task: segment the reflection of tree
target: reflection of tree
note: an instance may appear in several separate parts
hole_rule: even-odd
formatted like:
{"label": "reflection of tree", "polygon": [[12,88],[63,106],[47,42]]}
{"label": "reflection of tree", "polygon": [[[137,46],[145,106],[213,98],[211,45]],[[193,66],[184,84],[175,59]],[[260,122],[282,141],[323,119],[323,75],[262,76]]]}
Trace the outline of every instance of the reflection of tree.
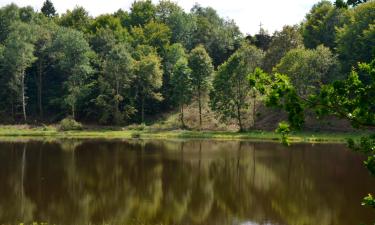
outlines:
{"label": "reflection of tree", "polygon": [[[349,178],[354,179],[364,174],[359,160],[348,152],[340,152],[328,145],[313,147],[302,145],[286,149],[276,144],[256,144],[247,142],[189,141],[71,141],[49,142],[51,143],[31,142],[27,144],[9,143],[0,143],[0,178],[4,181],[0,188],[0,222],[20,222],[16,219],[23,218],[24,222],[39,221],[63,224],[204,224],[230,224],[243,221],[250,221],[260,224],[268,223],[293,224],[360,224],[358,218],[363,217],[362,209],[351,206],[364,195]],[[364,180],[361,191],[366,191],[372,184]],[[343,184],[339,189],[337,184]],[[348,192],[353,195],[345,196]]]}

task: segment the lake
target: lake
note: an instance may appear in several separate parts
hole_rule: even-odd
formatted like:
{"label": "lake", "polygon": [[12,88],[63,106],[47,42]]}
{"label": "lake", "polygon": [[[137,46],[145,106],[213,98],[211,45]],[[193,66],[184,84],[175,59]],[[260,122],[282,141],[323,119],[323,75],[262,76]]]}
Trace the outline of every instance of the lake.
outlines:
{"label": "lake", "polygon": [[371,177],[363,165],[363,156],[352,152],[343,145],[337,144],[295,144],[290,147],[285,147],[278,143],[259,143],[246,141],[176,140],[167,141],[155,140],[60,140],[40,141],[0,141],[0,224],[8,224],[40,222],[67,225],[92,224],[167,225],[241,225],[347,225],[372,224],[375,220],[375,211],[361,206],[361,200],[368,193],[375,191],[375,178]]}

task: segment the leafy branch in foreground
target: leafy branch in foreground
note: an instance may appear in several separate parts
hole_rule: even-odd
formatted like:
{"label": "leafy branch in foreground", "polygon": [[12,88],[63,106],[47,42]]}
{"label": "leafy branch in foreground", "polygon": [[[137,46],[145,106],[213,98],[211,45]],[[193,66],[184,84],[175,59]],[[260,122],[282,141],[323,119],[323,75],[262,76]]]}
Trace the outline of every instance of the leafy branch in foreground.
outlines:
{"label": "leafy branch in foreground", "polygon": [[[354,128],[360,129],[369,133],[370,135],[363,137],[358,141],[352,139],[348,140],[348,145],[352,150],[366,154],[368,156],[364,163],[366,167],[372,175],[375,175],[375,80],[375,59],[370,63],[360,63],[357,70],[353,70],[345,80],[334,81],[334,83],[322,86],[320,91],[309,96],[303,97],[298,95],[295,88],[290,82],[288,77],[284,75],[276,74],[272,82],[271,88],[268,94],[267,105],[284,109],[288,114],[288,118],[291,129],[300,129],[304,122],[304,112],[307,110],[314,110],[319,118],[324,116],[331,115],[336,116],[339,118],[348,120]],[[287,134],[290,132],[288,123],[282,122],[277,130],[282,136],[283,143],[288,143]],[[375,199],[369,194],[364,200],[362,204],[375,207]]]}

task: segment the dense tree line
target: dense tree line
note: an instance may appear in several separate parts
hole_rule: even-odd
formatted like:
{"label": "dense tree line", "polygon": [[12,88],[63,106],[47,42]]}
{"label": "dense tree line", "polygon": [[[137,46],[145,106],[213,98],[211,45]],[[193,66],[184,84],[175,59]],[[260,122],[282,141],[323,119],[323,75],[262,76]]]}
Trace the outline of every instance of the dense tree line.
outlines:
{"label": "dense tree line", "polygon": [[267,79],[261,69],[267,72],[270,79],[280,74],[287,76],[294,85],[299,96],[304,97],[310,94],[319,92],[322,86],[347,77],[352,68],[358,68],[358,62],[368,63],[374,58],[375,34],[374,26],[375,6],[374,1],[337,1],[333,4],[324,0],[314,6],[300,25],[287,26],[271,35],[263,29],[253,36],[242,34],[234,21],[221,18],[214,9],[196,4],[188,13],[175,3],[164,0],[155,5],[149,0],[135,1],[129,11],[118,10],[114,13],[91,17],[83,7],[77,7],[61,15],[57,14],[52,2],[47,0],[38,13],[30,7],[19,7],[13,4],[0,8],[0,113],[2,122],[10,123],[33,122],[56,122],[68,116],[80,121],[104,124],[123,124],[146,121],[151,116],[179,108],[181,125],[184,126],[184,107],[195,101],[199,109],[200,127],[202,123],[203,105],[208,104],[222,120],[236,120],[241,131],[254,126],[258,107],[264,101],[267,87],[257,84]]}

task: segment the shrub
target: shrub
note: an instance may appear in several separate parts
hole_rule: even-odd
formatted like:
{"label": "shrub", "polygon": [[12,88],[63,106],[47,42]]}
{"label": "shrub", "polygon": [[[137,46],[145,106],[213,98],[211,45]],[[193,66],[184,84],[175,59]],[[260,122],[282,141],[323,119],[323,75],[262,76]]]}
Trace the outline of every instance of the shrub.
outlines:
{"label": "shrub", "polygon": [[127,126],[127,129],[130,130],[135,130],[142,131],[146,129],[147,127],[148,126],[144,123],[140,124],[134,124]]}
{"label": "shrub", "polygon": [[63,119],[59,124],[59,130],[64,131],[81,130],[83,129],[82,124],[76,121],[72,118],[68,118],[70,117]]}

